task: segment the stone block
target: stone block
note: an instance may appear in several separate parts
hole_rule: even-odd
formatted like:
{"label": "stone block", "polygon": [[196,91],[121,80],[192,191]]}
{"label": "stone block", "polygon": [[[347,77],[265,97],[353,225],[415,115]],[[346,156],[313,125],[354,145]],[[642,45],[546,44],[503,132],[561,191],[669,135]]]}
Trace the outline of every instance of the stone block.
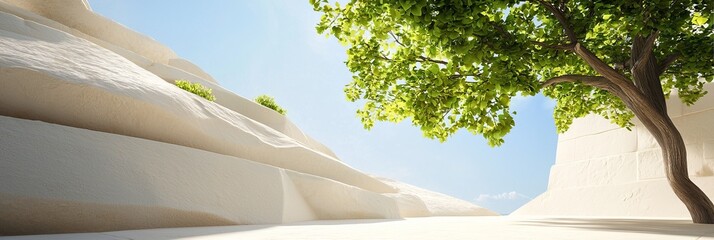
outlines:
{"label": "stone block", "polygon": [[631,131],[623,128],[620,129],[612,130],[597,134],[581,137],[576,139],[576,158],[587,160],[637,151],[637,137],[636,128]]}
{"label": "stone block", "polygon": [[714,128],[712,123],[712,119],[714,119],[714,110],[707,110],[698,112],[687,115],[683,117],[681,122],[675,123],[685,137],[685,141],[689,140],[689,142],[696,142],[704,140],[714,140]]}
{"label": "stone block", "polygon": [[637,153],[637,160],[638,180],[647,180],[652,179],[665,178],[664,166],[661,151],[658,149],[652,149],[650,150],[641,151]]}
{"label": "stone block", "polygon": [[704,158],[703,143],[699,143],[697,144],[686,144],[687,154],[687,163],[688,172],[689,176],[699,176],[699,173],[705,174],[707,170],[703,169]]}
{"label": "stone block", "polygon": [[588,167],[590,171],[587,175],[587,186],[593,186],[612,185],[630,183],[637,181],[637,153],[627,153],[620,155],[607,157],[591,160]]}
{"label": "stone block", "polygon": [[556,165],[552,166],[550,172],[548,188],[549,190],[558,189],[565,189],[583,187],[587,185],[587,179],[583,175],[589,171],[592,171],[592,169],[587,169],[587,161],[572,162],[574,163]]}
{"label": "stone block", "polygon": [[714,176],[714,158],[703,159],[701,170],[700,168],[697,172],[696,170],[696,176],[701,177],[709,177]]}
{"label": "stone block", "polygon": [[[571,189],[549,190],[514,212],[509,216],[564,216],[573,217],[580,216],[590,218],[594,217],[615,218],[653,218],[684,219],[690,218],[687,209],[676,196],[664,179],[624,184]],[[714,196],[714,177],[692,179],[706,193],[710,196]],[[671,239],[671,235],[663,238]]]}
{"label": "stone block", "polygon": [[[640,151],[637,154],[638,170],[638,179],[641,180],[663,178],[667,177],[664,171],[664,164],[662,154],[660,148],[656,148],[648,150]],[[688,172],[690,176],[704,176],[707,174],[707,170],[705,169],[702,145],[700,144],[687,144],[686,147],[687,150]]]}
{"label": "stone block", "polygon": [[569,130],[559,135],[559,141],[568,140],[590,135],[598,134],[603,132],[620,128],[620,127],[612,123],[608,120],[598,115],[591,114],[582,118],[575,119]]}
{"label": "stone block", "polygon": [[684,115],[714,109],[714,84],[709,83],[704,86],[704,90],[710,92],[701,98],[694,104],[690,106],[686,107],[683,108],[683,113]]}
{"label": "stone block", "polygon": [[[675,118],[671,118],[673,122],[682,135],[685,144],[693,144],[701,142],[702,136],[702,132],[707,132],[701,128],[705,127],[707,126],[690,125],[699,120],[688,119],[693,116],[683,116]],[[652,149],[660,147],[653,136],[649,132],[638,120],[634,129],[637,133],[637,143],[639,151]],[[713,137],[714,140],[714,134]]]}
{"label": "stone block", "polygon": [[581,158],[582,156],[576,154],[576,139],[571,140],[559,141],[557,145],[556,154],[556,164],[562,163],[582,160]]}
{"label": "stone block", "polygon": [[649,150],[655,148],[659,148],[659,146],[655,138],[649,132],[644,126],[640,125],[636,126],[635,127],[637,134],[637,139],[638,151]]}
{"label": "stone block", "polygon": [[551,170],[549,189],[562,189],[583,187],[631,183],[637,181],[637,168],[636,153],[627,153],[625,154],[612,156],[583,161],[572,162],[553,166]]}
{"label": "stone block", "polygon": [[684,105],[678,97],[676,97],[675,93],[673,93],[670,98],[666,100],[667,110],[668,114],[671,118],[675,118],[681,116],[682,116],[683,112]]}
{"label": "stone block", "polygon": [[703,144],[703,158],[706,159],[714,159],[714,140],[705,140],[707,141],[703,141],[702,146]]}

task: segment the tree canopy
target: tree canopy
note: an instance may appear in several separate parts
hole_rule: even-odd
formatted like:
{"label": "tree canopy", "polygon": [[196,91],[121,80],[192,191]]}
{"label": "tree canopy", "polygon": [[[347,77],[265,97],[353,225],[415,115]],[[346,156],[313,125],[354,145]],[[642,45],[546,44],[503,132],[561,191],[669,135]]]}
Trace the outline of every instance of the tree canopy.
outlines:
{"label": "tree canopy", "polygon": [[[631,69],[638,64],[632,48],[639,40],[657,61],[653,63],[661,81],[662,93],[666,96],[675,89],[684,103],[691,104],[704,95],[703,84],[714,80],[714,3],[710,0],[585,1],[581,0],[546,1],[470,0],[352,0],[345,4],[330,3],[325,0],[309,0],[315,10],[324,13],[316,31],[334,36],[348,47],[346,65],[353,74],[352,81],[344,88],[349,101],[365,100],[365,105],[357,112],[367,129],[377,121],[401,121],[408,118],[423,131],[425,136],[443,141],[460,129],[484,136],[490,145],[500,145],[515,123],[509,105],[512,98],[519,94],[528,96],[540,93],[557,100],[554,116],[558,132],[566,131],[574,119],[592,113],[598,114],[623,127],[630,127],[634,115],[620,98],[607,91],[585,82],[602,74],[588,61],[600,61],[634,82]],[[586,61],[573,51],[586,51],[596,57]],[[563,78],[575,78],[579,80],[559,83],[546,88],[542,87]]]}

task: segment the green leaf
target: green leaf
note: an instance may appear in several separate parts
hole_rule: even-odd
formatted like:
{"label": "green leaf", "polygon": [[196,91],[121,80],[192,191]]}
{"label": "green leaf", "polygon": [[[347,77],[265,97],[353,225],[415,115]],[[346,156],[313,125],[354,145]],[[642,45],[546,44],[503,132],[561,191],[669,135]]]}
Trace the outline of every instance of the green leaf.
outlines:
{"label": "green leaf", "polygon": [[[493,0],[475,1],[438,1],[408,0],[340,1],[343,7],[320,0],[310,2],[322,15],[316,28],[317,32],[336,37],[347,49],[346,67],[354,76],[344,89],[347,100],[365,103],[357,114],[367,129],[377,121],[398,121],[409,119],[429,137],[444,140],[461,129],[483,136],[489,144],[496,146],[503,143],[503,137],[515,126],[509,106],[512,95],[532,96],[540,91],[557,102],[553,115],[558,132],[566,131],[574,119],[593,114],[601,115],[619,126],[630,127],[633,114],[621,100],[606,91],[577,83],[562,83],[547,87],[540,87],[544,80],[568,74],[600,76],[589,63],[571,52],[535,46],[534,41],[556,46],[568,42],[561,23],[538,2]],[[652,53],[659,58],[675,53],[682,54],[660,78],[664,92],[677,91],[683,103],[690,104],[704,96],[703,82],[714,81],[714,77],[701,80],[695,76],[714,76],[714,62],[713,53],[711,7],[707,1],[687,1],[670,4],[666,1],[645,1],[639,4],[628,1],[570,1],[559,8],[568,13],[568,20],[580,43],[607,64],[622,63],[631,58],[630,51],[634,39],[647,37],[654,28],[661,32]],[[448,63],[424,62],[420,56],[442,59]],[[619,73],[631,80],[633,72],[625,70]]]}
{"label": "green leaf", "polygon": [[440,70],[439,66],[436,64],[431,64],[428,69],[430,72],[435,74],[439,72]]}
{"label": "green leaf", "polygon": [[400,4],[403,10],[408,10],[412,5],[413,7],[414,3],[413,1],[400,1]]}
{"label": "green leaf", "polygon": [[692,22],[694,25],[701,26],[705,24],[708,20],[708,18],[703,16],[702,15],[701,13],[697,12],[693,14]]}
{"label": "green leaf", "polygon": [[274,98],[267,95],[260,95],[254,99],[255,101],[256,102],[260,104],[277,112],[282,115],[286,115],[287,111],[281,107],[275,102]]}
{"label": "green leaf", "polygon": [[212,93],[212,89],[205,87],[199,83],[193,83],[188,81],[182,80],[175,80],[174,82],[176,86],[184,90],[192,93],[205,99],[209,101],[215,101],[216,99],[214,95]]}
{"label": "green leaf", "polygon": [[422,11],[420,7],[415,7],[411,9],[411,13],[415,16],[420,16],[422,15]]}

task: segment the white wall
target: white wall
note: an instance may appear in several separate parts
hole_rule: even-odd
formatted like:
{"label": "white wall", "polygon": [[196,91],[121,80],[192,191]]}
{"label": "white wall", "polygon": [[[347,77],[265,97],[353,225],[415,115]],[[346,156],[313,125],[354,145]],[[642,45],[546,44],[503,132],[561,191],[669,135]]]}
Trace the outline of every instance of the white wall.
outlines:
{"label": "white wall", "polygon": [[[280,169],[238,158],[171,144],[112,134],[33,121],[0,116],[0,153],[2,157],[0,175],[0,235],[98,231],[145,228],[270,223],[283,223],[284,201],[299,203],[300,194],[285,195]],[[303,213],[302,218],[310,218],[310,211],[298,211],[294,209],[311,209],[305,205],[301,206],[293,205],[291,211]]]}
{"label": "white wall", "polygon": [[[84,0],[62,1],[57,0],[35,1],[0,0],[0,155],[0,235],[100,231],[146,228],[241,224],[280,223],[317,219],[394,218],[418,215],[492,215],[490,211],[463,201],[458,205],[453,198],[413,187],[408,187],[409,194],[402,194],[398,188],[340,162],[328,148],[306,135],[285,117],[222,88],[189,62],[168,60],[168,64],[162,63],[166,47],[152,49],[156,42],[103,18],[95,21]],[[213,88],[219,100],[212,103],[168,83],[178,78],[193,80]],[[414,202],[422,204],[416,207],[449,206],[447,211],[415,212]],[[127,33],[132,45],[110,39],[115,33]]]}
{"label": "white wall", "polygon": [[278,168],[248,160],[177,145],[137,138],[29,120],[0,116],[0,204],[0,235],[31,234],[71,232],[89,232],[149,228],[281,223],[321,219],[384,218],[400,218],[399,209],[395,200],[390,197],[321,177]]}
{"label": "white wall", "polygon": [[[607,216],[645,216],[686,218],[690,215],[672,192],[666,181],[661,151],[656,141],[643,126],[636,122],[636,126],[630,131],[620,128],[599,116],[591,115],[584,118],[575,120],[570,129],[559,136],[555,165],[551,168],[548,189],[545,193],[515,212],[514,215],[584,215]],[[669,114],[683,136],[687,150],[689,175],[710,197],[714,197],[714,84],[708,84],[704,87],[710,93],[691,106],[685,106],[674,94],[667,102]]]}
{"label": "white wall", "polygon": [[103,17],[91,11],[87,2],[82,0],[0,0],[0,11],[10,13],[29,21],[33,21],[89,41],[115,53],[150,72],[173,84],[175,80],[181,79],[200,83],[212,89],[217,103],[283,133],[300,142],[306,146],[337,159],[337,157],[331,150],[304,133],[288,119],[272,110],[235,94],[220,86],[212,77],[197,66],[186,60],[177,57],[173,51],[150,38]]}

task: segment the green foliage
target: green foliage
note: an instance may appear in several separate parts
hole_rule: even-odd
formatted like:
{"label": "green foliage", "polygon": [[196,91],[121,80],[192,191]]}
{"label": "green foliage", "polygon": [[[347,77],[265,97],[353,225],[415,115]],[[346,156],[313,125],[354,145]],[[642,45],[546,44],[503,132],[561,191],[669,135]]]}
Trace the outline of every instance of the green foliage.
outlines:
{"label": "green foliage", "polygon": [[214,95],[212,93],[212,89],[205,87],[199,83],[193,83],[188,81],[182,80],[176,80],[175,83],[176,86],[184,90],[192,93],[210,101],[215,101],[216,99]]}
{"label": "green foliage", "polygon": [[[494,0],[387,0],[336,2],[332,4],[324,0],[310,0],[313,8],[323,14],[316,28],[318,32],[331,35],[348,47],[346,65],[353,74],[352,80],[344,89],[349,101],[364,100],[365,104],[357,113],[368,130],[377,121],[398,122],[408,118],[422,130],[425,136],[443,141],[460,129],[484,136],[490,145],[500,145],[515,123],[509,106],[511,98],[519,94],[529,96],[542,91],[547,96],[558,100],[554,115],[559,132],[567,130],[573,119],[592,113],[601,115],[624,127],[631,126],[632,113],[620,99],[605,91],[577,83],[564,83],[542,89],[541,84],[548,79],[567,74],[598,75],[589,65],[574,53],[543,46],[568,44],[568,39],[559,21],[538,1]],[[633,37],[647,35],[656,29],[660,32],[653,55],[659,60],[674,52],[682,54],[660,77],[667,96],[674,88],[685,103],[691,104],[706,93],[702,88],[704,83],[714,80],[714,19],[711,0],[597,1],[571,0],[558,7],[568,9],[566,16],[580,44],[588,48],[609,65],[626,62],[629,58]],[[621,73],[631,79],[631,72]]]}
{"label": "green foliage", "polygon": [[283,115],[286,115],[287,111],[281,107],[275,102],[274,98],[267,95],[261,95],[255,98],[255,102],[256,102],[279,113]]}

